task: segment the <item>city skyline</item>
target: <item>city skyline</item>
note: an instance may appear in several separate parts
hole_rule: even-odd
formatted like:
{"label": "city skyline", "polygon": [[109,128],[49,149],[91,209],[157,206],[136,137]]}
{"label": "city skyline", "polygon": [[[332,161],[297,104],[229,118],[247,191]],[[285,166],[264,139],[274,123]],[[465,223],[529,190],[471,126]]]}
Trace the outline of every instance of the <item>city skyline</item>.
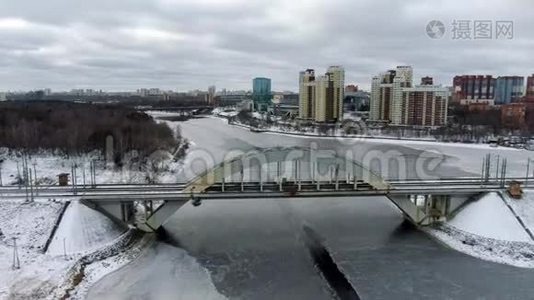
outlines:
{"label": "city skyline", "polygon": [[[414,77],[432,75],[437,83],[447,84],[455,74],[494,74],[527,76],[533,73],[526,63],[534,40],[532,12],[527,1],[473,1],[468,4],[458,1],[439,1],[431,5],[425,1],[416,0],[410,3],[378,1],[336,1],[335,5],[325,1],[308,1],[304,4],[284,1],[273,1],[268,3],[237,0],[219,1],[178,1],[166,0],[129,2],[117,1],[76,2],[56,0],[53,4],[5,1],[0,4],[0,66],[0,90],[13,90],[90,88],[111,91],[134,90],[140,87],[157,87],[163,89],[182,90],[205,89],[209,84],[236,90],[249,89],[250,79],[260,75],[273,79],[273,90],[298,90],[298,71],[312,65],[322,70],[331,65],[343,65],[346,70],[346,81],[369,90],[372,75],[395,65],[414,65],[418,71]],[[455,20],[509,20],[514,22],[514,39],[498,40],[452,40],[451,25]],[[445,25],[445,36],[440,39],[431,39],[425,29],[430,20],[441,20]]]}

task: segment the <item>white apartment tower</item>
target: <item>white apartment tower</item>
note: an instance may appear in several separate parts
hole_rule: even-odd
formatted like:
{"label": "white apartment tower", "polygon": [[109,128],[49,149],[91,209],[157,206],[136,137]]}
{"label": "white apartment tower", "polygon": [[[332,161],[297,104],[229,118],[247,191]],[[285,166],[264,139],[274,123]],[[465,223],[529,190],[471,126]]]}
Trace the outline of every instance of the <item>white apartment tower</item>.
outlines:
{"label": "white apartment tower", "polygon": [[399,66],[395,70],[391,70],[378,76],[373,78],[371,88],[370,120],[388,123],[392,125],[403,126],[412,126],[435,127],[446,125],[448,99],[447,101],[447,89],[433,84],[432,78],[426,77],[422,79],[421,85],[413,87],[413,71],[411,67],[407,66]]}
{"label": "white apartment tower", "polygon": [[341,122],[343,115],[344,81],[344,69],[339,66],[330,66],[325,75],[316,78],[313,70],[309,69],[300,73],[299,88],[299,118],[305,120],[311,120],[322,123],[326,123]]}
{"label": "white apartment tower", "polygon": [[391,122],[393,124],[401,124],[402,98],[402,88],[412,87],[413,71],[410,66],[399,66],[394,70],[390,70],[373,78],[371,88],[370,120],[375,121]]}

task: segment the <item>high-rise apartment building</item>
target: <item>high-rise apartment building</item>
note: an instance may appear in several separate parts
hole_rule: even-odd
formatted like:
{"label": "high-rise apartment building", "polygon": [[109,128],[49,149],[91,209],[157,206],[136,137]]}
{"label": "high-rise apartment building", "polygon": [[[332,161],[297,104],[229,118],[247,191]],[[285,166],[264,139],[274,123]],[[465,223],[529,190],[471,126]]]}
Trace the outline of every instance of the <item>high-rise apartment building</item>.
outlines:
{"label": "high-rise apartment building", "polygon": [[328,68],[326,75],[328,77],[329,83],[326,100],[325,122],[337,122],[342,120],[343,116],[343,107],[344,91],[345,73],[344,68],[340,66],[332,66]]}
{"label": "high-rise apartment building", "polygon": [[315,91],[316,93],[315,84],[316,86],[315,77],[315,73],[313,69],[308,69],[305,71],[300,72],[299,77],[299,118],[305,120],[315,120]]}
{"label": "high-rise apartment building", "polygon": [[215,95],[216,89],[214,85],[212,85],[208,87],[208,105],[215,105]]}
{"label": "high-rise apartment building", "polygon": [[409,88],[403,88],[402,93],[403,97],[402,101],[401,118],[399,125],[434,127],[442,126],[446,124],[447,119],[448,97],[448,89],[440,86],[436,86],[424,78],[423,77],[421,85]]}
{"label": "high-rise apartment building", "polygon": [[508,104],[512,102],[516,102],[520,100],[523,96],[524,88],[524,77],[518,76],[503,76],[496,79],[495,96],[495,104]]}
{"label": "high-rise apartment building", "polygon": [[266,111],[271,104],[272,95],[271,90],[271,79],[267,78],[253,78],[253,92],[252,96],[254,104],[255,109],[258,111]]}
{"label": "high-rise apartment building", "polygon": [[413,71],[410,66],[399,66],[394,70],[390,70],[373,78],[371,88],[370,120],[390,122],[397,124],[401,123],[402,113],[401,115],[402,103],[402,88],[411,87],[412,85]]}
{"label": "high-rise apartment building", "polygon": [[344,80],[344,69],[339,66],[330,66],[324,76],[316,77],[314,70],[310,69],[299,73],[299,118],[305,120],[313,121],[323,123],[333,123],[341,121],[343,116]]}
{"label": "high-rise apartment building", "polygon": [[489,103],[494,103],[495,97],[495,93],[496,79],[489,75],[463,75],[454,77],[453,82],[453,86],[454,92],[452,100],[456,103],[465,104],[486,102]]}
{"label": "high-rise apartment building", "polygon": [[213,106],[217,105],[216,104],[215,99],[216,91],[216,87],[214,86],[209,86],[208,88],[207,101],[208,105]]}
{"label": "high-rise apartment building", "polygon": [[400,66],[394,70],[390,70],[373,78],[372,82],[371,91],[370,120],[386,123],[393,125],[436,127],[446,124],[449,89],[434,85],[431,77],[423,77],[420,85],[412,87],[413,72],[412,68],[408,66]]}

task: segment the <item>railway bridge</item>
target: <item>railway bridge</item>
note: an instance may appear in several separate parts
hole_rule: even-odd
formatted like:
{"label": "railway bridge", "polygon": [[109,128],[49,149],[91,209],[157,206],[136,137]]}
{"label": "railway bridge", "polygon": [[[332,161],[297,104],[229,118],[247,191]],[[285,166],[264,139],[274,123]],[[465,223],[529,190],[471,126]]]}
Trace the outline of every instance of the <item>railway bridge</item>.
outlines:
{"label": "railway bridge", "polygon": [[358,163],[334,154],[318,156],[311,151],[299,149],[272,149],[261,151],[255,151],[230,159],[210,168],[187,183],[170,186],[149,186],[145,189],[122,188],[116,193],[87,193],[80,198],[83,203],[101,212],[122,225],[133,224],[144,231],[156,231],[177,211],[188,202],[196,206],[200,205],[205,201],[220,201],[236,199],[258,200],[265,199],[284,199],[289,201],[299,199],[322,198],[326,201],[336,197],[347,197],[357,201],[363,197],[378,196],[387,197],[403,214],[405,218],[417,225],[424,226],[450,218],[468,202],[486,193],[503,191],[506,183],[504,177],[491,180],[484,178],[425,179],[417,180],[386,180]]}

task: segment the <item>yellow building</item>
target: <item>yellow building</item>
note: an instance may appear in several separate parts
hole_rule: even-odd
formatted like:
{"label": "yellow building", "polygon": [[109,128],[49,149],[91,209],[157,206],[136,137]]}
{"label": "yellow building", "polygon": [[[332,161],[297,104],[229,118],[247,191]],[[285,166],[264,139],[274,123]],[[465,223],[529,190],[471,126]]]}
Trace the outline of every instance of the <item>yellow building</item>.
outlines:
{"label": "yellow building", "polygon": [[299,88],[299,119],[323,123],[333,123],[342,121],[343,111],[344,85],[344,69],[339,66],[333,66],[328,68],[327,73],[323,76],[315,77],[314,70],[310,69],[300,73]]}

